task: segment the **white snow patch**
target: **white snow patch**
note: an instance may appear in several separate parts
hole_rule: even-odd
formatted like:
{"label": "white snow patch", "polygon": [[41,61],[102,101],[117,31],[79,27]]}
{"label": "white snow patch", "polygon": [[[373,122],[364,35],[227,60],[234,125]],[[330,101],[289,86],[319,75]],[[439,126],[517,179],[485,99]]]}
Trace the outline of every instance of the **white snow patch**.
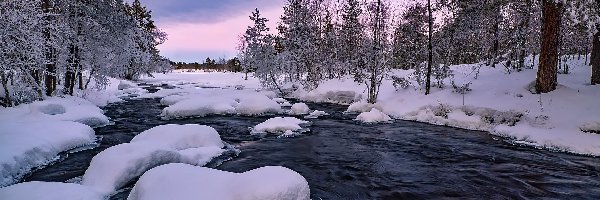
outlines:
{"label": "white snow patch", "polygon": [[366,123],[372,123],[387,122],[392,121],[392,117],[391,119],[389,116],[375,108],[372,109],[372,110],[368,112],[364,112],[357,116],[358,117],[354,120],[360,121]]}
{"label": "white snow patch", "polygon": [[330,115],[324,111],[316,110],[314,111],[308,115],[303,118],[308,119],[314,119],[318,118],[322,116],[325,116]]}
{"label": "white snow patch", "polygon": [[216,89],[193,89],[166,91],[161,93],[170,95],[161,100],[162,104],[171,105],[163,110],[161,116],[165,119],[192,117],[201,117],[212,114],[229,114],[252,115],[260,115],[272,113],[277,113],[281,112],[281,107],[278,103],[262,93],[254,91],[223,89]]}
{"label": "white snow patch", "polygon": [[297,103],[293,104],[289,113],[289,114],[294,115],[301,115],[308,114],[310,111],[309,107],[304,103]]}
{"label": "white snow patch", "polygon": [[77,184],[69,183],[47,182],[26,182],[2,188],[0,188],[0,197],[4,200],[101,200],[105,199],[103,195],[94,191],[87,187]]}
{"label": "white snow patch", "polygon": [[125,80],[121,80],[118,86],[118,90],[123,90],[133,88],[137,88],[138,86],[137,84],[130,81]]}
{"label": "white snow patch", "polygon": [[299,124],[304,124],[309,122],[292,117],[276,117],[274,118],[268,119],[268,120],[257,125],[253,128],[251,133],[253,134],[268,133],[284,133],[287,131],[297,131],[302,129],[301,125]]}
{"label": "white snow patch", "polygon": [[141,175],[146,171],[157,166],[169,163],[184,163],[202,166],[209,162],[211,159],[220,155],[224,152],[224,145],[217,131],[210,127],[199,125],[164,125],[150,129],[139,134],[129,143],[122,144],[108,148],[97,155],[92,160],[90,166],[86,171],[82,180],[82,184],[93,188],[97,191],[105,195],[109,195],[135,178]]}
{"label": "white snow patch", "polygon": [[175,199],[181,200],[204,199],[235,200],[310,200],[310,191],[308,183],[301,175],[294,171],[284,167],[274,166],[263,167],[242,173],[233,173],[213,169],[182,164],[167,164],[153,169],[145,173],[139,180],[134,187],[129,196],[128,200],[152,200]]}
{"label": "white snow patch", "polygon": [[0,121],[0,152],[0,187],[15,183],[18,179],[29,172],[33,168],[47,164],[56,158],[59,153],[78,147],[91,144],[95,142],[95,137],[93,129],[88,126],[76,122],[60,121],[41,121],[37,122],[31,121]]}

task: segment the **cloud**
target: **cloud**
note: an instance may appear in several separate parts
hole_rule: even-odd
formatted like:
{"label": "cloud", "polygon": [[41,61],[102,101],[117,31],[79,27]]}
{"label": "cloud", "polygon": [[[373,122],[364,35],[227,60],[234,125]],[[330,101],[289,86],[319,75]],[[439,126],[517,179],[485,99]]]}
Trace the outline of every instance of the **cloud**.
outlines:
{"label": "cloud", "polygon": [[250,14],[248,13],[255,8],[260,8],[265,10],[283,6],[285,0],[141,0],[143,4],[152,10],[153,14],[153,18],[157,19],[157,24],[162,25],[168,25],[174,22],[181,23],[179,22],[208,23],[216,23],[224,21],[237,16]]}

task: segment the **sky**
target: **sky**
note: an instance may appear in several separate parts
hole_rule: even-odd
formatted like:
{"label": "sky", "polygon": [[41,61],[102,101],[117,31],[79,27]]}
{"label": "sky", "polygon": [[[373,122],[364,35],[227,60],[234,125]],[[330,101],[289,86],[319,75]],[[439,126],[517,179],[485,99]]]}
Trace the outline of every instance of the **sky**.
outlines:
{"label": "sky", "polygon": [[198,62],[202,63],[208,56],[213,59],[222,58],[231,58],[235,56],[238,39],[252,22],[250,21],[249,17],[254,9],[258,8],[263,16],[270,20],[268,26],[274,30],[278,21],[283,12],[284,0],[140,0],[142,4],[152,11],[152,16],[157,26],[168,34],[168,40],[163,44],[159,46],[162,55],[176,62]]}

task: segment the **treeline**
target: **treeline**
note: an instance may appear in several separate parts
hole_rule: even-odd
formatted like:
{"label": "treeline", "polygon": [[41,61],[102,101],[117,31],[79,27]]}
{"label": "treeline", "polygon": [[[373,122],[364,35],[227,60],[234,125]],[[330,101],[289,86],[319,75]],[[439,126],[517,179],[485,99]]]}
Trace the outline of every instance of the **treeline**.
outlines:
{"label": "treeline", "polygon": [[483,63],[488,66],[505,68],[509,73],[535,67],[525,63],[526,56],[541,56],[540,73],[549,75],[538,75],[537,92],[550,92],[556,87],[556,75],[559,65],[563,72],[568,72],[568,67],[559,58],[564,55],[577,55],[586,56],[591,53],[594,72],[593,84],[600,84],[600,59],[598,46],[600,22],[600,0],[565,1],[561,0],[448,0],[406,1],[400,6],[397,1],[381,0],[345,0],[341,1],[327,0],[288,0],[275,35],[265,24],[268,20],[260,15],[259,10],[255,10],[249,18],[255,23],[247,29],[239,46],[239,57],[245,71],[253,71],[265,86],[276,88],[287,82],[298,82],[309,89],[316,88],[321,81],[350,75],[358,82],[366,84],[368,88],[368,102],[375,103],[382,80],[387,77],[390,69],[414,69],[413,78],[423,85],[428,95],[430,87],[443,87],[444,80],[452,75],[449,65],[468,63]]}
{"label": "treeline", "polygon": [[227,60],[223,58],[218,59],[217,61],[208,57],[205,62],[201,64],[197,62],[192,63],[178,62],[171,62],[171,65],[178,69],[197,70],[212,71],[223,72],[227,71],[232,72],[242,72],[243,69],[239,60],[237,57]]}
{"label": "treeline", "polygon": [[151,12],[136,0],[131,5],[121,0],[1,0],[0,5],[0,72],[4,95],[4,105],[9,106],[50,96],[66,94],[73,95],[76,89],[85,90],[93,79],[98,87],[104,87],[108,82],[107,76],[128,79],[135,79],[142,75],[170,68],[168,60],[160,56],[157,46],[166,40],[166,34],[156,27],[151,17]]}

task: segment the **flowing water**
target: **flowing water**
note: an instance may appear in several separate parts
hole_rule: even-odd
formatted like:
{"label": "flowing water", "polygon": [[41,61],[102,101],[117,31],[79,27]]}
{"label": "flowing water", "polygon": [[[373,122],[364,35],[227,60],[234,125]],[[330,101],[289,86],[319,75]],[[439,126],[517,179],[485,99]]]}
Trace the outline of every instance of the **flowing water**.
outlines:
{"label": "flowing water", "polygon": [[[24,181],[48,181],[61,182],[82,176],[94,155],[111,146],[130,141],[136,134],[156,126],[166,124],[199,124],[212,126],[219,132],[223,140],[241,150],[238,156],[223,156],[210,163],[209,167],[232,172],[242,172],[264,166],[275,165],[284,166],[296,171],[306,178],[310,186],[312,199],[437,199],[443,198],[494,199],[537,199],[542,197],[557,199],[600,199],[600,158],[575,155],[514,145],[501,138],[487,133],[399,120],[388,124],[363,124],[352,120],[356,115],[344,114],[345,106],[330,104],[308,104],[311,109],[324,110],[332,115],[311,119],[310,132],[294,138],[279,138],[275,136],[260,137],[250,135],[248,128],[260,123],[273,116],[250,117],[242,116],[214,116],[164,121],[158,117],[162,109],[158,99],[139,99],[110,105],[104,108],[106,115],[112,118],[114,125],[96,128],[96,134],[103,137],[98,148],[63,155],[60,161],[37,171],[28,176]],[[127,199],[131,184],[110,199]]]}

